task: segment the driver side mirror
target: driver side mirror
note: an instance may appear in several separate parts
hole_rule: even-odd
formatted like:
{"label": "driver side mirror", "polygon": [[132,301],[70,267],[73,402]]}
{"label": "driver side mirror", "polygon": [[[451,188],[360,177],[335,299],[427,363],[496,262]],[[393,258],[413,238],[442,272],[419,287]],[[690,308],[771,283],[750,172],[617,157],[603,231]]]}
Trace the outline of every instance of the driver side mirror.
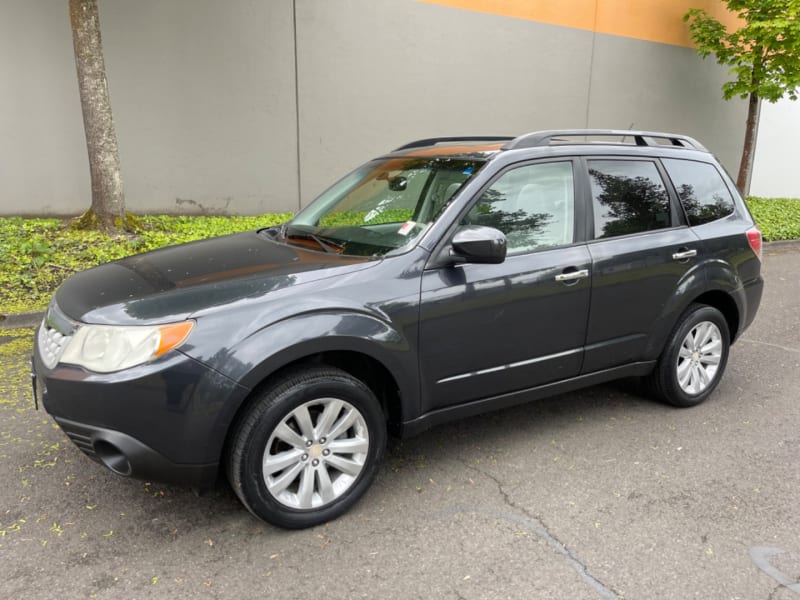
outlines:
{"label": "driver side mirror", "polygon": [[475,225],[464,225],[457,230],[452,240],[452,246],[450,250],[450,258],[455,262],[461,262],[491,264],[498,264],[504,262],[507,251],[507,243],[505,235],[498,230],[490,227]]}

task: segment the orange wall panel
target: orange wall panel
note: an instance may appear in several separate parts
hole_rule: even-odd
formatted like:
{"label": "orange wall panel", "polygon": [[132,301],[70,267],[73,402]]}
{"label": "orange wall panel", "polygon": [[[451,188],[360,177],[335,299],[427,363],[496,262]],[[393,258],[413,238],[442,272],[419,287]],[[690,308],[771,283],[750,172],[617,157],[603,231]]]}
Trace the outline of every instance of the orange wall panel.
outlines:
{"label": "orange wall panel", "polygon": [[558,25],[563,25],[583,29],[592,30],[595,22],[595,8],[596,0],[418,0],[424,2],[491,14]]}
{"label": "orange wall panel", "polygon": [[674,45],[692,47],[687,26],[681,19],[689,8],[703,8],[731,28],[736,26],[737,18],[728,12],[721,0],[417,0],[423,2],[491,14],[593,31],[608,34]]}

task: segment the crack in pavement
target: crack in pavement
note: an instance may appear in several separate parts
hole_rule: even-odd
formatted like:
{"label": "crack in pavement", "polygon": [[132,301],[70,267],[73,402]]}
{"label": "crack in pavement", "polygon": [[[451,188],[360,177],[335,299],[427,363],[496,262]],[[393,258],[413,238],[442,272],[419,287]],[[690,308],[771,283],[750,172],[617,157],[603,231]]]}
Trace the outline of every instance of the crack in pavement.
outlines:
{"label": "crack in pavement", "polygon": [[763,341],[751,339],[746,337],[743,337],[738,340],[747,343],[766,346],[774,348],[793,353],[800,353],[800,349],[796,348],[793,348],[781,345]]}
{"label": "crack in pavement", "polygon": [[618,600],[622,596],[605,584],[591,573],[588,566],[551,532],[541,518],[531,514],[523,507],[517,506],[503,488],[502,483],[494,476],[462,460],[459,460],[464,466],[484,476],[495,483],[506,505],[515,510],[524,513],[524,517],[513,513],[480,506],[457,506],[430,514],[430,518],[440,519],[462,513],[478,513],[509,521],[522,526],[543,540],[553,550],[564,557],[570,565],[585,582],[602,598],[609,600]]}

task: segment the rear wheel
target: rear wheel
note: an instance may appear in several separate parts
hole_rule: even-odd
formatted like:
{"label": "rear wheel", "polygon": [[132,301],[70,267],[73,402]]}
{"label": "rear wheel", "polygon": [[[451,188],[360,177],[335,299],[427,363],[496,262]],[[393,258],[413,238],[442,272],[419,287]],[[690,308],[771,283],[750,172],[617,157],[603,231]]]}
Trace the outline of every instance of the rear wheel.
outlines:
{"label": "rear wheel", "polygon": [[730,342],[729,328],[723,315],[713,307],[695,304],[689,307],[672,333],[654,371],[647,379],[648,387],[657,398],[674,406],[685,407],[694,406],[702,402],[713,392],[720,380],[727,364]]}
{"label": "rear wheel", "polygon": [[364,493],[372,481],[386,444],[386,427],[382,411],[373,393],[364,383],[341,370],[330,368],[314,368],[289,373],[263,393],[236,428],[228,458],[228,478],[239,499],[256,516],[275,525],[288,528],[310,527],[338,517],[350,508]]}

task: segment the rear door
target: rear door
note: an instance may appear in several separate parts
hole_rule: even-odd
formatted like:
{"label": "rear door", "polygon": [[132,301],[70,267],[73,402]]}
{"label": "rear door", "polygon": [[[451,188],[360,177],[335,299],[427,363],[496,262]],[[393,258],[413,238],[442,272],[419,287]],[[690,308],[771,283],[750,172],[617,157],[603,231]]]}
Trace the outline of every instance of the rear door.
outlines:
{"label": "rear door", "polygon": [[585,243],[576,243],[575,193],[573,160],[536,162],[510,168],[502,173],[483,191],[462,222],[494,227],[504,232],[508,242],[508,256],[502,264],[458,264],[427,269],[422,278],[420,317],[420,367],[423,389],[423,412],[528,388],[577,375],[581,366],[590,296],[590,256]]}
{"label": "rear door", "polygon": [[685,223],[684,217],[668,192],[662,167],[656,160],[610,157],[586,159],[585,173],[589,178],[594,225],[593,239],[588,245],[592,260],[592,293],[583,372],[588,373],[628,363],[655,358],[661,346],[656,341],[670,330],[682,307],[681,290],[701,286],[702,274],[696,268],[701,250],[699,239]]}

